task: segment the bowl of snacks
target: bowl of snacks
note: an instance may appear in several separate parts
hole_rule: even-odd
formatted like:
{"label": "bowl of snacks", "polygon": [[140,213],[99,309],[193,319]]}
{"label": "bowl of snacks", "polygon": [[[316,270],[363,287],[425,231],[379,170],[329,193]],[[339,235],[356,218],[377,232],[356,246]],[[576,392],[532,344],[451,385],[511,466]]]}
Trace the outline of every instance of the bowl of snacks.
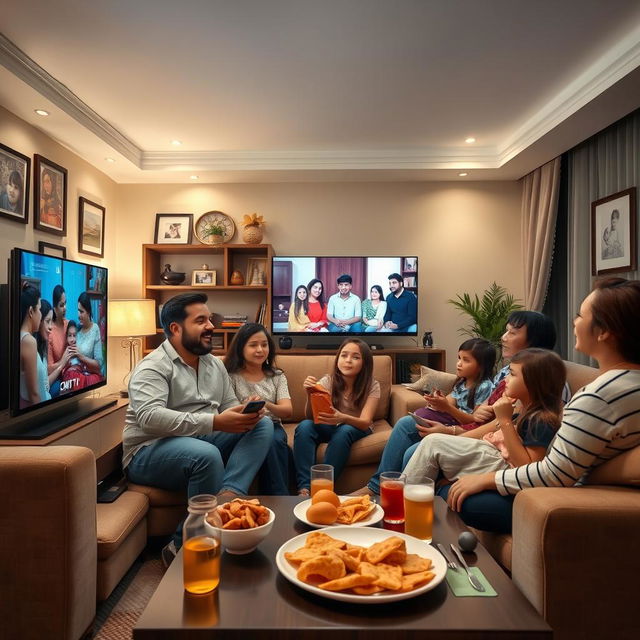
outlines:
{"label": "bowl of snacks", "polygon": [[[238,498],[217,507],[217,512],[222,523],[221,532],[221,544],[228,553],[240,555],[252,552],[269,534],[275,521],[275,515],[273,511],[261,505],[258,499],[243,499]],[[210,520],[210,524],[215,524]]]}

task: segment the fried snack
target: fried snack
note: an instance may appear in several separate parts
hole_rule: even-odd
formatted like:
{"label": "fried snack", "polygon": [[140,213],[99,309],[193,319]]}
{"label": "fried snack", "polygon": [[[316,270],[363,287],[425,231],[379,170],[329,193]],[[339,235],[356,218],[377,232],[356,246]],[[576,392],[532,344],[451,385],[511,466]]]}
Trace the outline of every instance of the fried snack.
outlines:
{"label": "fried snack", "polygon": [[431,561],[416,554],[407,554],[404,540],[396,536],[390,537],[367,548],[349,544],[321,532],[317,531],[306,536],[305,545],[294,551],[285,553],[285,557],[293,566],[298,566],[297,575],[298,579],[328,591],[351,591],[358,595],[370,595],[384,591],[396,593],[408,592],[430,582],[436,574],[428,570],[432,565]]}
{"label": "fried snack", "polygon": [[267,523],[269,519],[269,513],[268,509],[260,504],[258,499],[244,500],[246,499],[237,498],[231,501],[217,507],[217,512],[221,519],[224,529],[248,529],[257,527]]}
{"label": "fried snack", "polygon": [[366,495],[348,499],[341,503],[338,510],[337,522],[341,524],[351,524],[366,519],[373,511],[376,505],[371,501],[370,496]]}
{"label": "fried snack", "polygon": [[376,564],[383,561],[391,552],[398,550],[406,550],[406,548],[404,540],[396,536],[392,536],[371,546],[367,550],[365,555],[367,561],[373,564]]}

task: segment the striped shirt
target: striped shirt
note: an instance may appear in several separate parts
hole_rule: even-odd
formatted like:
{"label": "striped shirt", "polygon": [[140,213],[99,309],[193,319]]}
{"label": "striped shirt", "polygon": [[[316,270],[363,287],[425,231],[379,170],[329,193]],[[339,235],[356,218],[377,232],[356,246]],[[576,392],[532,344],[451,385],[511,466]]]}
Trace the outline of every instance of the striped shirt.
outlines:
{"label": "striped shirt", "polygon": [[573,486],[582,483],[582,479],[591,469],[616,456],[640,444],[640,370],[622,370],[618,369],[605,372],[574,395],[564,409],[562,423],[550,445],[545,458],[541,461],[514,468],[496,472],[495,480],[498,491],[503,495],[514,494],[525,488],[543,486]]}

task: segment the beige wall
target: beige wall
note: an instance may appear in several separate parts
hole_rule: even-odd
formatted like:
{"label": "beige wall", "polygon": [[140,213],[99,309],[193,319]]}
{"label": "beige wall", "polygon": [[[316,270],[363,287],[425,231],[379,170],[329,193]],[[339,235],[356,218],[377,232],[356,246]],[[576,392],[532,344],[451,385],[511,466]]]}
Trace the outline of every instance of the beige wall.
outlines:
{"label": "beige wall", "polygon": [[[462,339],[457,330],[462,320],[446,300],[462,292],[482,292],[494,279],[518,297],[524,295],[520,245],[520,185],[514,182],[447,183],[348,183],[181,185],[122,185],[118,187],[120,224],[116,249],[117,267],[112,283],[112,296],[117,297],[136,297],[141,293],[141,244],[153,242],[155,212],[193,212],[195,216],[212,209],[224,211],[239,223],[244,213],[259,212],[267,221],[264,242],[271,243],[277,255],[418,255],[420,262],[420,289],[419,335],[432,328],[437,346],[447,349],[449,371],[454,369],[457,348]],[[416,342],[406,338],[397,338],[405,346],[414,346]],[[240,242],[238,232],[234,240]]]}

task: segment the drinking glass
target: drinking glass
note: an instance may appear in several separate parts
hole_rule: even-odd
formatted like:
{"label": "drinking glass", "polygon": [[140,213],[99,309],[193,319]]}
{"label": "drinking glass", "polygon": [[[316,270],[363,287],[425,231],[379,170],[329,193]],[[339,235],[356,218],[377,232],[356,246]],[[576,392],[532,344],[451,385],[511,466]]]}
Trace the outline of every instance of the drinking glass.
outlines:
{"label": "drinking glass", "polygon": [[310,491],[312,499],[316,492],[320,490],[327,489],[333,492],[334,486],[334,469],[332,465],[324,464],[318,464],[311,466],[311,486]]}
{"label": "drinking glass", "polygon": [[403,495],[403,491],[405,482],[405,476],[400,472],[391,471],[380,473],[380,489],[381,505],[384,511],[384,522],[392,524],[400,524],[405,522]]}
{"label": "drinking glass", "polygon": [[403,494],[404,498],[405,533],[428,542],[432,541],[434,490],[434,481],[428,477],[406,477]]}

